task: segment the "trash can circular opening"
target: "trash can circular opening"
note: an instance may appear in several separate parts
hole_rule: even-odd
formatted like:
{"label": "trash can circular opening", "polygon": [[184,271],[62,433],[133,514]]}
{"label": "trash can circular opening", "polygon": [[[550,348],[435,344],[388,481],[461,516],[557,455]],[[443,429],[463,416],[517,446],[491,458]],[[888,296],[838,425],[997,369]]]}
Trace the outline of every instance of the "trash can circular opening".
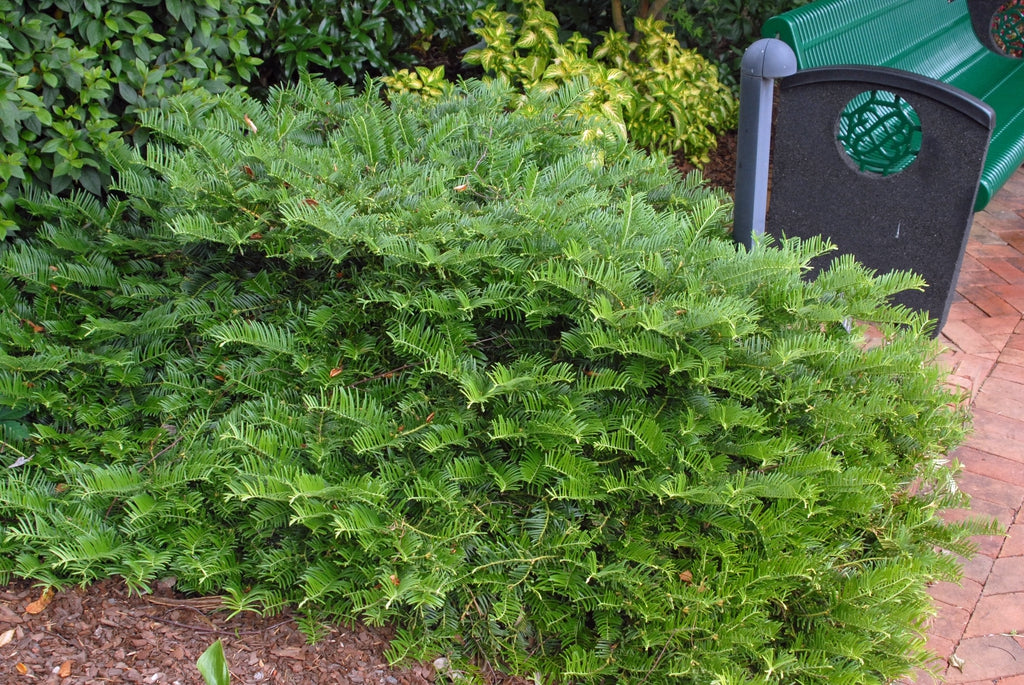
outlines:
{"label": "trash can circular opening", "polygon": [[865,91],[852,99],[842,111],[838,124],[837,140],[845,154],[858,170],[865,173],[888,176],[901,172],[915,162],[921,147],[921,123],[916,111],[907,101],[892,92],[881,90]]}
{"label": "trash can circular opening", "polygon": [[1024,0],[1009,0],[998,9],[993,16],[991,28],[991,32],[994,43],[1006,56],[1018,58],[1024,57]]}

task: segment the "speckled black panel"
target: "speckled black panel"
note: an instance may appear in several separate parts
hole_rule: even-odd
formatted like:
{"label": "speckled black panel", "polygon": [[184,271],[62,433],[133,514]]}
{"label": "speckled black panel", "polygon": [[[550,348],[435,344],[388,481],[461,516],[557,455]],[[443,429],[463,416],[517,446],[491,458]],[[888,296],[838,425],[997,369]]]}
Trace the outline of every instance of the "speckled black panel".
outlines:
{"label": "speckled black panel", "polygon": [[[852,253],[863,263],[881,273],[893,270],[911,270],[923,276],[930,286],[923,292],[901,293],[896,300],[906,306],[927,311],[942,325],[948,313],[972,218],[975,195],[994,121],[992,109],[974,97],[931,79],[885,68],[857,67],[829,67],[803,71],[780,81],[772,160],[772,186],[766,231],[773,236],[799,236],[824,235],[844,253]],[[899,96],[912,106],[921,121],[921,143],[917,159],[901,172],[886,176],[859,171],[836,139],[841,112],[857,94],[881,89]]]}

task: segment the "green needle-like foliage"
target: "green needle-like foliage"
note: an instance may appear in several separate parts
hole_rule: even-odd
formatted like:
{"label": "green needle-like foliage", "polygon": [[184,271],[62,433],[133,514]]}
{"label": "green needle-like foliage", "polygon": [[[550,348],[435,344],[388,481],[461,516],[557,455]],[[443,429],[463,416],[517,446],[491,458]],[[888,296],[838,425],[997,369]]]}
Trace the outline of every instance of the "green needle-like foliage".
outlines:
{"label": "green needle-like foliage", "polygon": [[[145,154],[120,147],[109,154],[120,181],[103,203],[88,195],[23,201],[44,223],[39,232],[0,248],[0,378],[5,466],[0,484],[0,582],[17,575],[55,584],[119,575],[141,592],[152,579],[174,574],[181,589],[224,594],[235,611],[300,607],[313,620],[358,619],[401,626],[391,656],[485,658],[505,670],[573,683],[883,683],[920,663],[928,581],[958,573],[949,550],[965,552],[969,526],[942,524],[935,510],[961,501],[942,457],[962,436],[964,416],[945,389],[924,319],[885,304],[888,295],[921,282],[909,275],[876,276],[845,258],[813,280],[804,280],[810,260],[828,248],[818,241],[737,250],[727,234],[729,205],[692,176],[682,180],[665,162],[606,139],[584,141],[587,124],[569,115],[572,92],[518,94],[502,82],[468,82],[430,102],[412,94],[383,101],[373,83],[360,95],[308,78],[259,102],[237,93],[174,97],[144,121],[153,133]],[[884,345],[868,348],[851,321],[875,321],[888,335]]]}

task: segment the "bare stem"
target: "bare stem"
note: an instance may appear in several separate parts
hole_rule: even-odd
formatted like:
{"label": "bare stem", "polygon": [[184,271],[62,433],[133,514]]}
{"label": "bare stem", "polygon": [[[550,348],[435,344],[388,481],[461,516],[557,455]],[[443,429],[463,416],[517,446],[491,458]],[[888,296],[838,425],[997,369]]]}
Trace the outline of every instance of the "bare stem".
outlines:
{"label": "bare stem", "polygon": [[623,12],[621,0],[612,0],[612,22],[614,30],[622,33],[626,33],[626,29]]}

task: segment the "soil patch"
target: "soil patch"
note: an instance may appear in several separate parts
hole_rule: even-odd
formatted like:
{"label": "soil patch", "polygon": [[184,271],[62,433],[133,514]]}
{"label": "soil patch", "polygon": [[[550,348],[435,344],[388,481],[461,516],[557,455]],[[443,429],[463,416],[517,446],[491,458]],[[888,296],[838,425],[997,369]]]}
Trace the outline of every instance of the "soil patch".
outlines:
{"label": "soil patch", "polygon": [[[737,131],[730,131],[720,136],[717,148],[709,152],[710,161],[701,171],[703,176],[709,185],[720,188],[731,194],[734,193],[736,164],[737,138]],[[675,159],[676,163],[681,172],[687,173],[697,168],[690,163],[680,154],[676,154]]]}

